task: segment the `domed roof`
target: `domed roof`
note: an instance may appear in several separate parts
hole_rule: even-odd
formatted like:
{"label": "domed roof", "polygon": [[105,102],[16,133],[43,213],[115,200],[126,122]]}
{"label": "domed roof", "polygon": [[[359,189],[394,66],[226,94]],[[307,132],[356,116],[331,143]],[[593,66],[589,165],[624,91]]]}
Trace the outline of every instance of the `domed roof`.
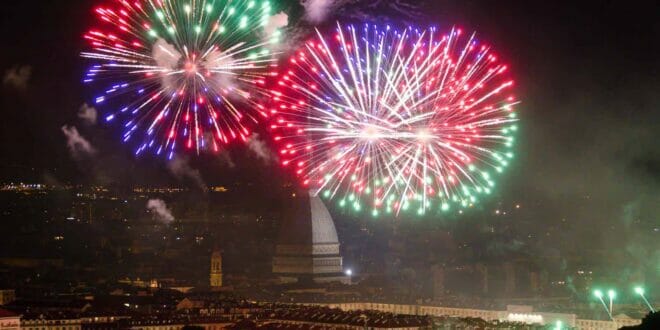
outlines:
{"label": "domed roof", "polygon": [[343,281],[344,277],[342,269],[342,258],[340,254],[340,246],[335,226],[328,210],[320,198],[304,192],[300,194],[295,194],[292,199],[285,202],[288,206],[284,215],[279,240],[275,248],[275,254],[272,265],[274,274],[279,274],[288,280],[294,278],[300,281],[312,280],[317,282],[338,281]]}
{"label": "domed roof", "polygon": [[339,243],[337,233],[331,215],[321,199],[319,197],[303,193],[302,196],[293,197],[294,201],[290,203],[291,207],[286,210],[281,228],[279,244],[292,245],[336,244]]}

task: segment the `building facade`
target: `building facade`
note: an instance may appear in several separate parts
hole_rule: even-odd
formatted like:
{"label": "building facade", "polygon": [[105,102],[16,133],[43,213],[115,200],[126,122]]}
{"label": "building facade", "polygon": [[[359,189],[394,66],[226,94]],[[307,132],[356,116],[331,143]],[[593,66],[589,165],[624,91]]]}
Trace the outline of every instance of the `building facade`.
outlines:
{"label": "building facade", "polygon": [[504,311],[472,309],[422,305],[388,304],[382,303],[356,302],[354,303],[321,304],[333,308],[338,308],[345,311],[366,310],[373,310],[398,314],[419,315],[425,315],[441,317],[472,318],[478,318],[488,321],[503,321],[520,322],[529,324],[552,325],[558,321],[567,326],[573,327],[579,330],[614,330],[626,326],[633,326],[641,323],[641,319],[634,319],[624,316],[616,316],[613,321],[578,319],[576,314],[538,312],[533,310],[530,305],[526,310],[522,310],[519,306],[511,306]]}
{"label": "building facade", "polygon": [[0,330],[16,330],[20,329],[20,315],[4,309],[0,309]]}
{"label": "building facade", "polygon": [[35,318],[22,318],[20,322],[22,330],[80,330],[82,326],[82,321],[78,318],[57,318],[37,317]]}
{"label": "building facade", "polygon": [[220,289],[223,285],[222,261],[222,256],[220,251],[217,249],[215,249],[211,256],[210,279],[210,285],[211,289]]}
{"label": "building facade", "polygon": [[9,304],[9,303],[13,302],[16,298],[15,294],[15,290],[3,289],[5,290],[0,290],[0,306]]}

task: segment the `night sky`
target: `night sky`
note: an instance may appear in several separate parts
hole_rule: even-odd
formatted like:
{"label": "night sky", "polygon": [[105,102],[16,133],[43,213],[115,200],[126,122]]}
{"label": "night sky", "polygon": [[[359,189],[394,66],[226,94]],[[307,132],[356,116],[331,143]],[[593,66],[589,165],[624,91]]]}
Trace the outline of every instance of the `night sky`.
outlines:
{"label": "night sky", "polygon": [[[627,238],[616,243],[660,265],[658,246],[637,247],[634,243],[636,235],[658,235],[660,207],[660,71],[660,4],[653,1],[443,1],[411,2],[419,7],[412,13],[401,13],[402,18],[447,28],[454,24],[477,32],[481,39],[488,40],[514,71],[519,99],[521,119],[515,164],[499,180],[499,188],[492,200],[484,200],[482,213],[520,203],[526,211],[525,216],[542,227],[561,221],[573,223],[574,239],[591,238],[595,228],[612,229],[612,234],[597,237],[601,243],[617,237]],[[178,182],[163,159],[148,157],[134,158],[131,147],[120,143],[118,128],[110,125],[86,125],[76,116],[82,104],[91,100],[91,94],[81,83],[85,63],[78,55],[86,47],[81,35],[93,24],[92,8],[99,1],[2,1],[0,12],[0,33],[2,40],[0,71],[4,76],[0,92],[1,129],[0,158],[0,181],[156,184]],[[223,183],[233,180],[261,181],[281,172],[278,165],[259,162],[244,146],[235,146],[221,157],[190,157],[190,164],[208,184]],[[97,151],[93,157],[74,157],[68,152],[62,125],[73,125],[88,139]],[[381,0],[378,5],[368,6],[352,3],[337,13],[346,15],[369,14],[377,22],[403,8]],[[6,79],[14,73],[27,79]],[[194,180],[184,179],[183,184],[194,184]]]}

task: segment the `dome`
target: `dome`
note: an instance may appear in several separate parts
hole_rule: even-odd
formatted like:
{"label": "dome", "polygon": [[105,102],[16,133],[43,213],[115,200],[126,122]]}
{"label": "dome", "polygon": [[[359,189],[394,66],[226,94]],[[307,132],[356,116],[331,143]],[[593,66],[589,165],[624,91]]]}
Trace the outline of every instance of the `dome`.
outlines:
{"label": "dome", "polygon": [[275,248],[275,255],[273,261],[273,273],[287,277],[301,279],[311,277],[315,281],[343,281],[342,258],[340,254],[340,246],[334,222],[328,210],[320,198],[310,194],[304,193],[293,197],[290,203],[286,208],[281,226],[278,242]]}
{"label": "dome", "polygon": [[319,197],[310,195],[312,193],[294,197],[292,202],[285,212],[279,239],[279,244],[292,245],[335,244],[339,244],[337,233],[331,215],[323,202]]}

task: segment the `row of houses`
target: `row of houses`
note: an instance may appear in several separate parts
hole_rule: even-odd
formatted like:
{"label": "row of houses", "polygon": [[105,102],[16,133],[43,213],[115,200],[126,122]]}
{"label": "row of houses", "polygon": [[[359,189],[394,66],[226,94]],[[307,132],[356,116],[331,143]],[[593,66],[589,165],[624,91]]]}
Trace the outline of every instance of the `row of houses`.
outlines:
{"label": "row of houses", "polygon": [[419,315],[426,315],[440,317],[469,318],[479,318],[489,322],[500,321],[517,322],[531,324],[549,325],[558,323],[581,330],[615,330],[625,326],[633,326],[641,323],[641,319],[633,319],[623,314],[614,317],[614,320],[606,321],[599,320],[579,319],[576,314],[539,312],[533,310],[532,306],[519,306],[513,305],[507,306],[507,310],[502,311],[446,307],[423,305],[389,304],[383,303],[358,302],[353,302],[349,303],[322,304],[332,308],[338,308],[345,311],[366,310],[374,310],[398,314]]}
{"label": "row of houses", "polygon": [[224,329],[233,324],[228,318],[219,316],[217,317],[199,317],[197,316],[189,317],[181,315],[177,316],[161,316],[161,315],[141,317],[79,317],[72,314],[68,315],[56,314],[26,316],[17,314],[6,310],[0,309],[0,330],[99,330],[122,329],[145,330],[179,330],[189,325],[199,326],[209,330],[215,330]]}
{"label": "row of houses", "polygon": [[[92,329],[96,330],[113,329],[158,330],[179,330],[186,325],[197,325],[209,330],[223,329],[244,318],[259,315],[262,322],[270,318],[272,322],[287,323],[308,323],[312,321],[324,323],[331,323],[326,320],[302,317],[276,317],[277,313],[273,313],[273,306],[268,307],[259,305],[236,307],[228,309],[222,308],[214,310],[205,305],[189,299],[184,299],[177,307],[178,313],[167,315],[159,315],[136,317],[108,316],[82,317],[78,314],[65,312],[27,315],[21,315],[0,308],[0,330],[81,330]],[[351,303],[303,304],[310,307],[315,306],[341,310],[350,314],[359,311],[374,311],[399,315],[429,316],[441,318],[470,319],[481,319],[488,322],[510,322],[545,325],[559,324],[581,330],[612,330],[640,324],[641,320],[619,315],[611,321],[579,319],[576,314],[564,313],[553,313],[534,311],[531,306],[509,305],[506,310],[490,310],[444,307],[427,305],[374,303],[367,302],[349,302]],[[274,309],[287,310],[286,306],[280,305]],[[345,326],[357,326],[352,322],[346,322]],[[294,311],[295,306],[288,305]],[[319,312],[310,313],[317,316]],[[191,314],[185,311],[196,311]]]}

